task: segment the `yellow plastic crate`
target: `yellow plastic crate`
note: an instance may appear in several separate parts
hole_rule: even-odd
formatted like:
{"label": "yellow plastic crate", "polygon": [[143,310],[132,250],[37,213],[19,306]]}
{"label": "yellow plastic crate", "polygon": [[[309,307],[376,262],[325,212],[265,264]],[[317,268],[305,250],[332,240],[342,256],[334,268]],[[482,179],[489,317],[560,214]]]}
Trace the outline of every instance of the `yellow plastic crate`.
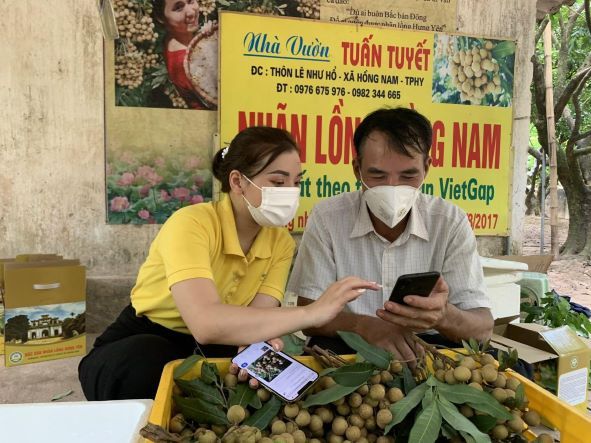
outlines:
{"label": "yellow plastic crate", "polygon": [[[591,418],[519,374],[509,370],[510,376],[516,378],[524,385],[526,394],[529,400],[529,406],[540,413],[554,427],[560,431],[561,443],[589,443],[591,439]],[[154,403],[149,418],[149,422],[167,429],[172,408],[173,371],[183,360],[176,360],[169,363],[164,367]],[[230,359],[207,359],[211,363],[216,364],[221,374],[225,375],[230,365]],[[318,371],[323,369],[313,357],[303,356],[296,359]],[[203,360],[200,360],[183,378],[191,379],[199,376]],[[353,361],[355,356],[342,356],[347,360]],[[525,433],[528,438],[533,439],[533,434]]]}

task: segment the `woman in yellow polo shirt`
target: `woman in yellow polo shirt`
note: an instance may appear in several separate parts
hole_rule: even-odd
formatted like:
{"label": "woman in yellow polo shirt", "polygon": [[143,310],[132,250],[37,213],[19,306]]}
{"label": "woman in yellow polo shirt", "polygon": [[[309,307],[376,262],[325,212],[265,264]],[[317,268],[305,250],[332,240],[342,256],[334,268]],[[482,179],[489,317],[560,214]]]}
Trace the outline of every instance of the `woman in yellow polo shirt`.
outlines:
{"label": "woman in yellow polo shirt", "polygon": [[321,326],[334,318],[348,302],[358,297],[367,289],[378,289],[377,284],[350,276],[331,285],[319,299],[308,306],[286,309],[279,308],[294,251],[294,241],[284,226],[294,217],[299,201],[301,172],[300,153],[295,141],[286,131],[267,127],[253,127],[244,130],[235,137],[228,147],[218,152],[213,161],[213,174],[221,183],[221,191],[226,195],[219,201],[185,207],[175,212],[163,226],[154,240],[131,293],[131,303],[96,341],[92,350],[79,364],[79,377],[87,400],[103,400],[154,397],[163,366],[169,361],[191,355],[196,348],[208,357],[234,356],[239,346],[271,339],[275,347],[281,347],[280,336],[297,330]]}

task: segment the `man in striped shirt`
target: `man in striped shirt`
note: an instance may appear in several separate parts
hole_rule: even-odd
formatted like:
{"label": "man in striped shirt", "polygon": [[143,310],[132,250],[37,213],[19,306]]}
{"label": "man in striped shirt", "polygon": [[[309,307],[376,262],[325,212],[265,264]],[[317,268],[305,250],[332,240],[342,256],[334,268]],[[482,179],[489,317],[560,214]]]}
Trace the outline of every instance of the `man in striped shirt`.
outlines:
{"label": "man in striped shirt", "polygon": [[[487,339],[492,332],[493,322],[474,236],[465,213],[456,206],[439,198],[419,192],[431,164],[430,151],[432,132],[430,122],[416,111],[404,108],[376,110],[363,120],[354,134],[356,157],[353,163],[354,173],[363,186],[360,191],[345,193],[320,201],[313,209],[300,245],[287,290],[298,295],[298,305],[305,305],[318,298],[331,283],[350,274],[381,283],[383,291],[371,291],[355,300],[334,320],[323,327],[305,330],[306,335],[315,337],[313,342],[341,353],[347,351],[334,337],[338,330],[355,331],[369,342],[389,350],[401,359],[411,360],[422,350],[412,338],[417,333],[455,343],[466,338]],[[390,293],[398,277],[404,274],[438,270],[442,274],[429,297],[408,296],[404,299],[406,306],[388,301]]]}

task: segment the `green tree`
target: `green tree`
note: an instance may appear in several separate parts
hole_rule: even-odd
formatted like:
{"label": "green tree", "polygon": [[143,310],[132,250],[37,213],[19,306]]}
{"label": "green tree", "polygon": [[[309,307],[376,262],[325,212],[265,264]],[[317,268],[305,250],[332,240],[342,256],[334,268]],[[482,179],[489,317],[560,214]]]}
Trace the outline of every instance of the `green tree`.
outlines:
{"label": "green tree", "polygon": [[21,340],[24,344],[28,339],[27,333],[30,326],[28,316],[24,315],[18,315],[7,320],[5,326],[5,337],[6,341],[15,340]]}
{"label": "green tree", "polygon": [[589,87],[591,76],[591,36],[585,20],[584,0],[576,0],[572,6],[564,6],[556,13],[540,22],[538,26],[536,51],[532,59],[534,68],[532,94],[532,119],[537,131],[540,151],[530,148],[530,153],[538,153],[538,162],[544,155],[548,159],[549,151],[546,116],[543,47],[540,38],[548,20],[551,20],[553,32],[553,58],[554,112],[556,123],[557,159],[558,179],[564,189],[567,198],[569,214],[569,230],[567,240],[561,247],[561,254],[581,254],[591,257],[591,178],[591,91]]}

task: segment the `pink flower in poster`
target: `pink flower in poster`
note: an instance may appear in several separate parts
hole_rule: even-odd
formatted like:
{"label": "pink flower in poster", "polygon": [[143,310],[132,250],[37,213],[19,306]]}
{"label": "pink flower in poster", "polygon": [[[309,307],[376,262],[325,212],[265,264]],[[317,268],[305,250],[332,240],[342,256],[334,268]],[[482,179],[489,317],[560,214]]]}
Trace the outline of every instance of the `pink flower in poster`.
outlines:
{"label": "pink flower in poster", "polygon": [[158,167],[162,167],[165,166],[165,161],[163,157],[158,157],[154,160],[154,164]]}
{"label": "pink flower in poster", "polygon": [[201,164],[202,163],[202,159],[198,157],[194,156],[190,156],[192,157],[187,158],[184,165],[186,170],[190,170],[198,168]]}
{"label": "pink flower in poster", "polygon": [[197,187],[201,187],[204,185],[205,181],[205,179],[200,175],[196,175],[194,178],[194,182]]}
{"label": "pink flower in poster", "polygon": [[202,195],[193,195],[190,200],[190,204],[196,204],[201,203],[205,200],[204,199]]}
{"label": "pink flower in poster", "polygon": [[119,196],[113,198],[110,203],[110,210],[113,212],[122,212],[129,208],[129,202],[127,198],[128,197],[123,197]]}
{"label": "pink flower in poster", "polygon": [[137,168],[137,177],[142,178],[149,182],[152,186],[159,184],[163,180],[162,176],[158,175],[154,169],[150,166],[144,165]]}
{"label": "pink flower in poster", "polygon": [[134,174],[130,172],[126,172],[121,175],[121,177],[117,182],[118,185],[123,186],[130,186],[133,182],[135,178]]}
{"label": "pink flower in poster", "polygon": [[148,210],[144,209],[143,209],[139,211],[138,212],[138,217],[144,220],[148,220],[150,217],[150,213]]}
{"label": "pink flower in poster", "polygon": [[164,202],[168,202],[171,198],[167,191],[165,190],[161,190],[160,193],[160,197]]}
{"label": "pink flower in poster", "polygon": [[141,189],[140,187],[139,193],[140,197],[144,198],[144,197],[148,196],[149,193],[151,189],[151,185],[149,184],[143,185]]}
{"label": "pink flower in poster", "polygon": [[135,163],[136,159],[134,158],[133,154],[128,151],[127,151],[123,153],[120,158],[121,161],[126,163],[131,164]]}
{"label": "pink flower in poster", "polygon": [[189,189],[182,187],[177,188],[173,189],[172,194],[173,197],[180,201],[185,201],[189,199],[190,191]]}

